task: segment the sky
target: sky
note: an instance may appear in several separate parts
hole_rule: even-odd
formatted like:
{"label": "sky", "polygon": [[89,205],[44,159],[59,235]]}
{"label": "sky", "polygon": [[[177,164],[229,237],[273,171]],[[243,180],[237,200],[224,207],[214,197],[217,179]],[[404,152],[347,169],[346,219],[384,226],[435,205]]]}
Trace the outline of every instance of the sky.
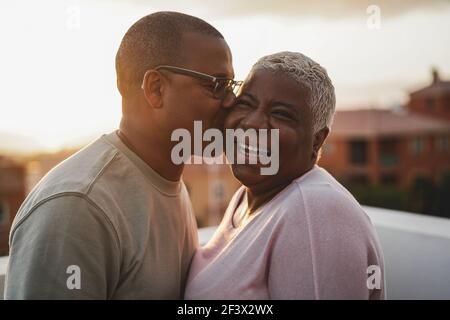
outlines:
{"label": "sky", "polygon": [[232,50],[236,77],[242,79],[260,56],[280,51],[299,51],[309,56],[327,69],[336,89],[338,109],[377,107],[382,108],[397,106],[406,102],[408,92],[430,83],[430,67],[437,66],[442,78],[450,78],[450,1],[438,0],[408,0],[386,1],[349,0],[321,1],[248,1],[230,0],[226,1],[174,0],[155,1],[135,0],[122,1],[104,0],[75,0],[11,1],[1,0],[0,6],[0,149],[27,151],[38,149],[51,150],[87,143],[101,134],[116,129],[120,120],[120,96],[117,92],[114,65],[115,53],[126,30],[142,16],[160,10],[174,10],[198,16],[208,21],[223,33]]}

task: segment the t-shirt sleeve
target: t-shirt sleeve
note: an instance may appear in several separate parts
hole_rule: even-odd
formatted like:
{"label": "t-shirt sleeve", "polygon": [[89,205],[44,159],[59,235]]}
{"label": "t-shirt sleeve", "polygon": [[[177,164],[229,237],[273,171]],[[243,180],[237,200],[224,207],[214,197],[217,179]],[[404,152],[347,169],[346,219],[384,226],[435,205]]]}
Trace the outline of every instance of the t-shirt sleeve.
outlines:
{"label": "t-shirt sleeve", "polygon": [[100,208],[82,196],[70,195],[65,195],[48,200],[40,205],[15,223],[11,232],[10,243],[10,257],[5,282],[5,299],[108,299],[119,281],[120,265],[120,252],[118,238],[114,228]]}
{"label": "t-shirt sleeve", "polygon": [[[343,204],[336,204],[329,206],[319,202],[315,205],[308,205],[304,198],[288,209],[284,217],[280,222],[273,241],[268,276],[269,294],[272,299],[384,299],[384,279],[383,260],[374,228],[362,210]],[[377,275],[381,276],[379,280],[374,279]]]}
{"label": "t-shirt sleeve", "polygon": [[304,241],[302,236],[303,232],[308,232],[301,226],[297,226],[302,230],[298,230],[294,225],[283,219],[276,227],[274,237],[271,242],[270,256],[268,270],[268,286],[269,298],[277,300],[294,299],[315,299],[315,287],[313,268],[311,261],[311,253],[308,242]]}

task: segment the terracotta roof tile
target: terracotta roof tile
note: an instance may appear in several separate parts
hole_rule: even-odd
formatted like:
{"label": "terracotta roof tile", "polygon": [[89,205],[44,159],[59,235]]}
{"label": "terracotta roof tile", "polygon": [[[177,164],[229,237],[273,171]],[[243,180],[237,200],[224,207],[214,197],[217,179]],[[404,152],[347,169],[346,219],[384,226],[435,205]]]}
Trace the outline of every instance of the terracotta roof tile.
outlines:
{"label": "terracotta roof tile", "polygon": [[335,136],[347,136],[358,137],[381,136],[404,135],[412,135],[420,133],[435,132],[450,132],[450,123],[449,121],[432,118],[415,113],[404,111],[397,111],[378,109],[371,109],[367,110],[359,110],[337,111],[334,120],[331,130],[331,134]]}

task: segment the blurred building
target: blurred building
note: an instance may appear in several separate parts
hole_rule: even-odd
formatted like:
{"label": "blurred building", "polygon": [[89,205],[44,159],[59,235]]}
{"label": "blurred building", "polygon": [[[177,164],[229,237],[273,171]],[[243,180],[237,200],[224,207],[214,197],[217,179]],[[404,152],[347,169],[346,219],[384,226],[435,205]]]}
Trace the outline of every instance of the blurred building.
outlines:
{"label": "blurred building", "polygon": [[7,255],[9,250],[8,239],[9,241],[9,231],[13,220],[25,196],[25,169],[23,166],[18,164],[7,158],[0,156],[0,256]]}
{"label": "blurred building", "polygon": [[412,181],[419,176],[436,182],[446,172],[450,171],[450,81],[441,80],[436,69],[432,69],[432,83],[426,87],[410,93],[410,99],[405,108],[398,110],[383,110],[377,109],[365,110],[337,111],[331,132],[322,151],[322,156],[319,163],[339,179],[344,182],[378,185],[389,184],[405,188],[411,185]]}
{"label": "blurred building", "polygon": [[407,111],[398,111],[373,109],[367,110],[337,111],[331,133],[324,146],[319,164],[325,168],[334,176],[344,182],[353,183],[391,185],[407,188],[418,175],[436,181],[446,172],[450,170],[450,122]]}
{"label": "blurred building", "polygon": [[410,98],[407,106],[408,110],[422,114],[427,116],[431,116],[440,119],[445,119],[450,121],[450,81],[443,81],[440,77],[437,69],[432,69],[432,81],[430,85],[410,93]]}
{"label": "blurred building", "polygon": [[33,188],[50,170],[63,161],[72,155],[80,149],[64,149],[54,153],[44,153],[36,154],[25,159],[23,161],[26,165],[26,194],[28,194]]}
{"label": "blurred building", "polygon": [[183,179],[189,192],[199,227],[211,226],[219,224],[231,198],[234,193],[241,185],[239,181],[235,179],[228,165],[208,165],[204,164],[200,165],[186,165],[183,174]]}

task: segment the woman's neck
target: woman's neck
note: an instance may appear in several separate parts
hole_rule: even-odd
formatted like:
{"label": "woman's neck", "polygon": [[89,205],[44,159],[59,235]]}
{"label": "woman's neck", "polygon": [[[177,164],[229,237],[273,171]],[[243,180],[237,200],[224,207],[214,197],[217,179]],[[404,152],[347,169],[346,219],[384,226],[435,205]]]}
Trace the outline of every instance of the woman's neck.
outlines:
{"label": "woman's neck", "polygon": [[313,168],[315,164],[311,164],[308,168],[300,173],[293,176],[278,183],[274,186],[267,187],[255,186],[250,186],[246,188],[248,210],[250,214],[266,203],[272,199],[280,192],[285,188],[294,180],[301,176]]}
{"label": "woman's neck", "polygon": [[289,184],[290,184],[290,181],[285,183],[278,185],[276,187],[265,190],[256,190],[250,187],[246,189],[247,197],[247,202],[249,213],[251,214],[263,205],[271,200]]}

